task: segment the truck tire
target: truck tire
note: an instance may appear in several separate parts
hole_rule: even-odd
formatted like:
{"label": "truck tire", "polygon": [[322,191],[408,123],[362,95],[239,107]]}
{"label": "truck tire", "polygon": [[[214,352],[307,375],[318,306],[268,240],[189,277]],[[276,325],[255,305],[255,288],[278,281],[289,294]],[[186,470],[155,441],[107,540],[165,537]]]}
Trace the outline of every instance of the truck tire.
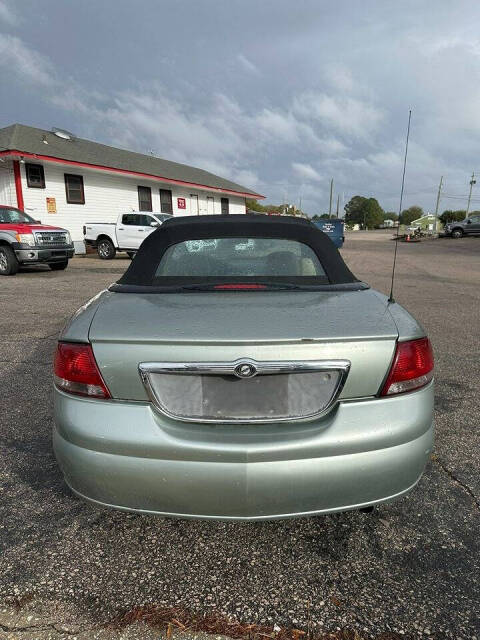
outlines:
{"label": "truck tire", "polygon": [[0,245],[0,275],[15,275],[18,271],[19,267],[19,263],[14,252],[9,245]]}
{"label": "truck tire", "polygon": [[53,263],[49,264],[50,269],[53,271],[60,271],[65,269],[68,265],[68,260],[65,260],[65,261]]}
{"label": "truck tire", "polygon": [[116,254],[116,249],[112,242],[109,238],[104,237],[99,239],[97,243],[97,252],[100,258],[100,259],[109,260],[114,258]]}
{"label": "truck tire", "polygon": [[452,230],[451,234],[452,238],[456,239],[461,238],[464,234],[463,230],[460,228],[456,228]]}

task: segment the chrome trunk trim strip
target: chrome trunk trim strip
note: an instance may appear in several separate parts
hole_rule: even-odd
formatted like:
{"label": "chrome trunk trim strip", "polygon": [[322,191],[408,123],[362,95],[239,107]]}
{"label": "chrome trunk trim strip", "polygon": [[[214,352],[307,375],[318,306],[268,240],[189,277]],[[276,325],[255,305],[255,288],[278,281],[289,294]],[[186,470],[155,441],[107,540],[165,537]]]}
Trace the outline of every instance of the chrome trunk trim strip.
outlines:
{"label": "chrome trunk trim strip", "polygon": [[[325,415],[337,401],[338,397],[344,386],[350,369],[351,363],[347,360],[282,361],[258,361],[248,358],[243,358],[230,362],[148,362],[140,363],[138,367],[140,376],[152,405],[162,414],[172,419],[184,422],[228,424],[257,424],[287,422],[302,422],[311,421]],[[154,389],[150,379],[150,374],[205,375],[229,375],[248,379],[254,376],[282,374],[296,374],[321,372],[334,371],[339,373],[338,382],[327,405],[317,412],[302,417],[285,417],[250,419],[229,419],[229,420],[180,416],[172,413],[168,409],[161,401]],[[248,371],[248,375],[242,374],[242,370]]]}

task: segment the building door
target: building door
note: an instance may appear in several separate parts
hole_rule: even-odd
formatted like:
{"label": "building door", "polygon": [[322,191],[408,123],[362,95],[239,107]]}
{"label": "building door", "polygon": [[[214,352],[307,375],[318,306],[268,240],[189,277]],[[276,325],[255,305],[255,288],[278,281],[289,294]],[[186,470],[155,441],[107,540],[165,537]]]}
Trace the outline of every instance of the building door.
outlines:
{"label": "building door", "polygon": [[208,196],[207,197],[207,213],[208,215],[212,215],[215,213],[214,206],[214,197]]}
{"label": "building door", "polygon": [[221,198],[221,215],[228,215],[229,213],[229,199],[227,198]]}
{"label": "building door", "polygon": [[190,194],[191,202],[191,215],[199,215],[199,208],[198,195],[194,194]]}

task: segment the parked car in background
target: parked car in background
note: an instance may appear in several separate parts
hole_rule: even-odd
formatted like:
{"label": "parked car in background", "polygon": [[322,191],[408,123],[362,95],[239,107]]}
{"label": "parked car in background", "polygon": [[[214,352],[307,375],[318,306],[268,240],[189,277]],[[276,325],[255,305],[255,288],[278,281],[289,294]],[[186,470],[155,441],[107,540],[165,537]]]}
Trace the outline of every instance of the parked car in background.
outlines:
{"label": "parked car in background", "polygon": [[74,249],[69,232],[64,229],[55,226],[45,225],[34,219],[20,209],[5,205],[0,205],[0,275],[15,275],[21,265],[47,264],[51,270],[63,270],[68,266],[68,262],[74,253]]}
{"label": "parked car in background", "polygon": [[54,363],[55,403],[54,450],[66,481],[76,494],[92,502],[120,509],[195,518],[250,519],[280,518],[370,507],[403,496],[416,485],[431,454],[433,439],[433,354],[424,330],[404,308],[355,278],[330,240],[307,220],[285,217],[232,215],[175,217],[150,235],[121,279],[77,312],[61,334]]}
{"label": "parked car in background", "polygon": [[328,235],[328,236],[337,248],[341,248],[345,240],[344,229],[344,220],[338,219],[321,219],[317,220],[312,220],[313,224],[319,229]]}
{"label": "parked car in background", "polygon": [[85,245],[96,248],[100,259],[113,259],[118,251],[126,251],[129,256],[133,257],[145,238],[166,220],[174,217],[170,214],[139,212],[132,212],[119,215],[116,223],[87,223],[83,228]]}
{"label": "parked car in background", "polygon": [[457,221],[445,224],[444,234],[456,239],[460,238],[465,235],[469,235],[480,234],[480,215],[473,215],[461,221]]}

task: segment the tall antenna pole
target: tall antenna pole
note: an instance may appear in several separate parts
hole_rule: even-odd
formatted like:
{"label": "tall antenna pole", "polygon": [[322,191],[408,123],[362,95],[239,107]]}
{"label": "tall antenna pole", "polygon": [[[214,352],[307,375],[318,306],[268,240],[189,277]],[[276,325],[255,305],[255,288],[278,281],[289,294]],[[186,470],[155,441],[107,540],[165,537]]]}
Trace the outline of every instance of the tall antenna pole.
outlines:
{"label": "tall antenna pole", "polygon": [[400,217],[402,209],[405,178],[409,139],[411,119],[412,112],[413,111],[409,110],[408,124],[407,129],[405,150],[402,179],[400,198],[399,207],[399,223],[397,227],[397,230],[395,242],[394,258],[393,262],[391,284],[390,294],[388,300],[389,304],[395,302],[393,296],[393,292],[395,272],[398,244],[400,221]]}
{"label": "tall antenna pole", "polygon": [[470,182],[470,187],[467,205],[466,213],[465,218],[468,218],[469,214],[470,205],[472,192],[473,185],[477,183],[476,182],[474,172],[472,172],[472,174]]}
{"label": "tall antenna pole", "polygon": [[435,215],[435,226],[434,230],[436,233],[437,227],[438,213],[441,194],[441,192],[443,184],[443,176],[441,176],[439,184],[436,202]]}
{"label": "tall antenna pole", "polygon": [[333,189],[333,179],[332,177],[330,184],[330,190],[329,209],[329,218],[331,217],[332,207]]}
{"label": "tall antenna pole", "polygon": [[336,215],[336,216],[338,220],[339,214],[339,208],[340,194],[338,194],[337,197]]}

